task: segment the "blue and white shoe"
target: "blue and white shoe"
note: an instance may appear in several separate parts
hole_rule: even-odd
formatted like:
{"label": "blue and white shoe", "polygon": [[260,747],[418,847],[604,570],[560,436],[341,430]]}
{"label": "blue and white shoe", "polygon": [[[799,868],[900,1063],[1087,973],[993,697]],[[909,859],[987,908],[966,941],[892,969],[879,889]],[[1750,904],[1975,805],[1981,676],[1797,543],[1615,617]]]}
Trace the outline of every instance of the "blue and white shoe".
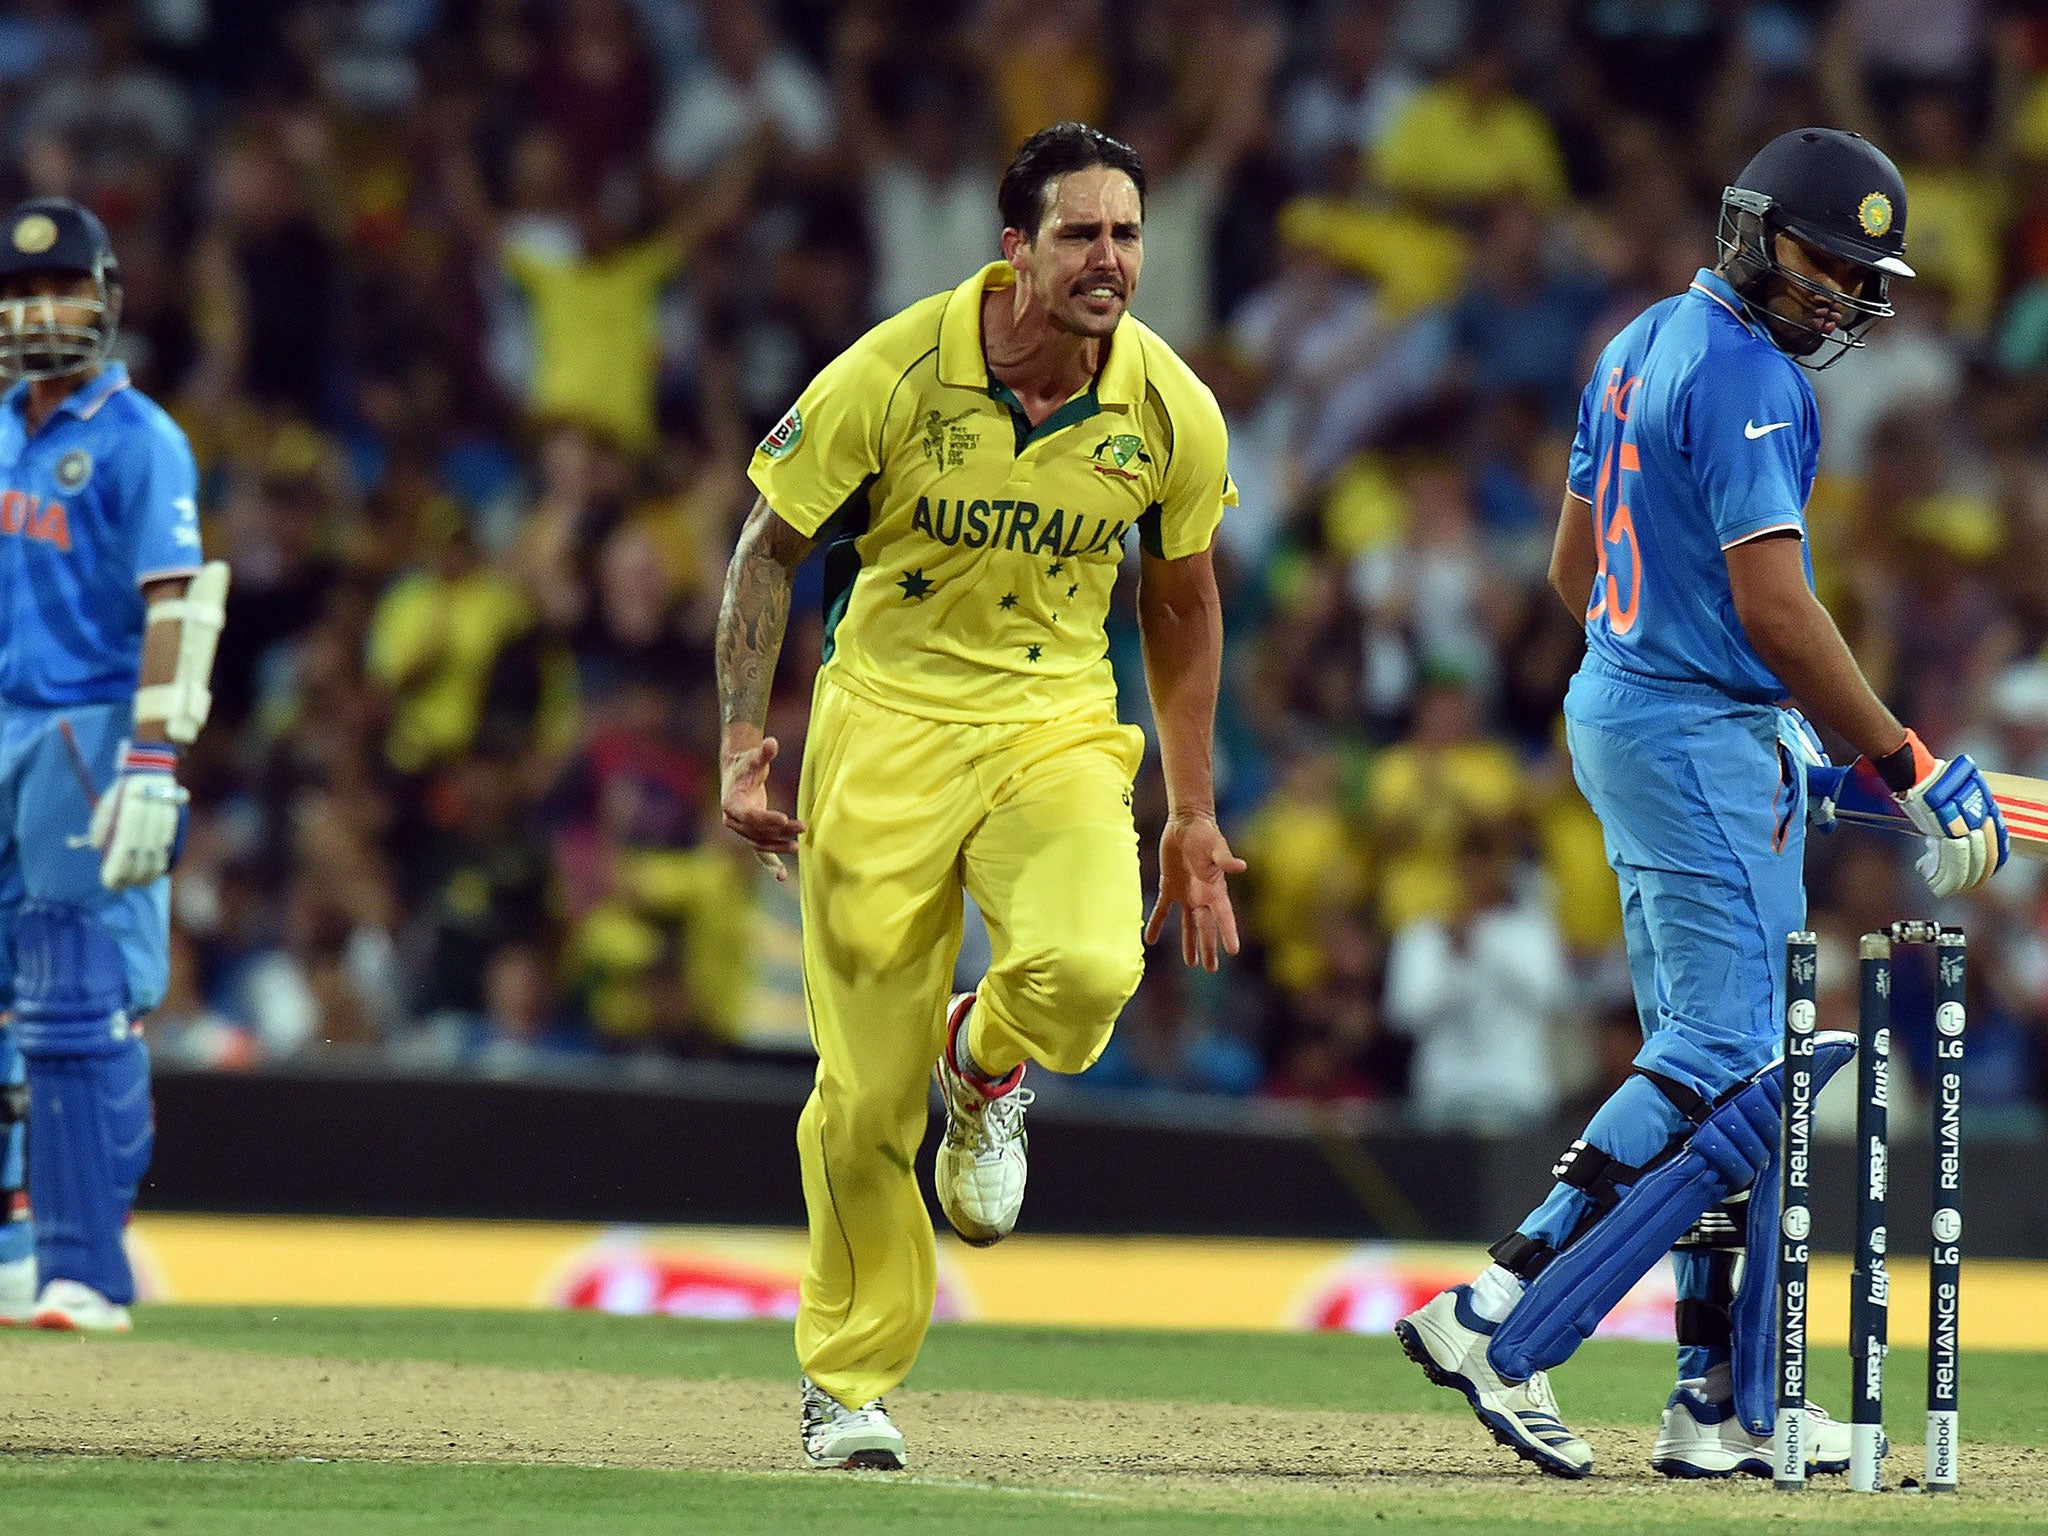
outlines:
{"label": "blue and white shoe", "polygon": [[[1772,1437],[1752,1434],[1736,1415],[1727,1365],[1718,1365],[1705,1378],[1683,1379],[1669,1397],[1651,1459],[1652,1469],[1674,1479],[1718,1479],[1740,1474],[1768,1479],[1774,1472]],[[1851,1459],[1851,1426],[1835,1421],[1814,1404],[1807,1403],[1807,1470],[1809,1474],[1838,1474],[1848,1471]],[[1880,1458],[1889,1446],[1880,1438]]]}
{"label": "blue and white shoe", "polygon": [[1496,1327],[1471,1309],[1471,1287],[1462,1285],[1443,1292],[1396,1324],[1395,1332],[1409,1358],[1419,1365],[1432,1383],[1460,1391],[1494,1439],[1549,1475],[1575,1479],[1587,1476],[1594,1466],[1590,1445],[1563,1425],[1545,1372],[1538,1370],[1526,1382],[1510,1383],[1499,1376],[1487,1360],[1487,1346]]}

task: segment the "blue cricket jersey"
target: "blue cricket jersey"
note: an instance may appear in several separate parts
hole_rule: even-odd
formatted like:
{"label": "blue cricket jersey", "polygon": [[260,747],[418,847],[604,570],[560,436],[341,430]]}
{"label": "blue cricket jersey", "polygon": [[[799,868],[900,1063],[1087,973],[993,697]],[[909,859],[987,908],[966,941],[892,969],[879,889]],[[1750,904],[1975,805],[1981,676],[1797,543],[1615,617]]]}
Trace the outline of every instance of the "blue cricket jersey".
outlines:
{"label": "blue cricket jersey", "polygon": [[131,386],[125,366],[115,362],[70,395],[32,435],[26,430],[26,381],[0,396],[0,702],[20,708],[55,708],[127,699],[137,687],[146,618],[140,585],[155,578],[196,574],[202,562],[196,506],[197,470],[186,438],[166,412]]}
{"label": "blue cricket jersey", "polygon": [[[1590,504],[1601,561],[1585,623],[1589,655],[1630,673],[1711,685],[1748,702],[1778,701],[1787,691],[1750,644],[1737,619],[1724,551],[1769,530],[1794,529],[1805,539],[1804,511],[1816,471],[1819,442],[1818,406],[1804,371],[1747,315],[1732,288],[1703,268],[1686,293],[1651,306],[1609,342],[1581,399],[1568,488]],[[1806,551],[1806,578],[1812,587],[1811,549]]]}

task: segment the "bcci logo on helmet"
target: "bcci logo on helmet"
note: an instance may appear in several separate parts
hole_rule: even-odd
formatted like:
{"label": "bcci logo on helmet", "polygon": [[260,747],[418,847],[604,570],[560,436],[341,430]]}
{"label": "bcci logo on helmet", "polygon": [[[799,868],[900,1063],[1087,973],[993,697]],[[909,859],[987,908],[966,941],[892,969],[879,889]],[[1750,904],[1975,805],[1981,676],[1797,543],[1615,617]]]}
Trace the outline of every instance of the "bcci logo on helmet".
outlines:
{"label": "bcci logo on helmet", "polygon": [[32,213],[19,220],[12,233],[12,242],[16,250],[27,255],[39,255],[55,245],[59,237],[59,230],[53,219],[43,213]]}
{"label": "bcci logo on helmet", "polygon": [[1861,200],[1858,210],[1858,222],[1863,231],[1873,238],[1883,237],[1890,230],[1893,220],[1893,208],[1890,199],[1882,192],[1871,192]]}

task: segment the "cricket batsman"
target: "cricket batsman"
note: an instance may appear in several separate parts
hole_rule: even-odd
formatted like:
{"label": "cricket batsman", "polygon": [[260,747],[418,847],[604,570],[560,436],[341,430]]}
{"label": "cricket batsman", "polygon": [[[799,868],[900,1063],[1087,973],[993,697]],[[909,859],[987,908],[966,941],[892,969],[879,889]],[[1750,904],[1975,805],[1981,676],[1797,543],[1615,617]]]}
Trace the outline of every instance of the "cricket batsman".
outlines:
{"label": "cricket batsman", "polygon": [[0,1321],[63,1329],[127,1330],[134,1287],[122,1235],[153,1141],[147,1059],[139,1021],[162,997],[167,977],[169,877],[189,799],[176,777],[179,747],[195,739],[210,709],[209,676],[224,613],[227,567],[201,562],[194,461],[182,431],[106,357],[120,320],[120,271],[105,229],[91,212],[67,200],[23,202],[0,222],[0,374],[14,382],[0,400],[0,1008],[0,1132],[7,1148],[0,1176]]}
{"label": "cricket batsman", "polygon": [[[900,1468],[905,1444],[880,1400],[910,1371],[933,1313],[934,1233],[914,1172],[935,1071],[948,1115],[934,1177],[943,1212],[967,1242],[992,1244],[1013,1230],[1026,1186],[1025,1063],[1076,1074],[1095,1061],[1141,976],[1142,948],[1180,905],[1183,959],[1212,969],[1239,945],[1225,875],[1241,871],[1214,819],[1211,740],[1223,632],[1210,550],[1224,507],[1237,501],[1215,399],[1165,343],[1127,313],[1143,266],[1144,168],[1130,147],[1076,122],[1045,129],[1021,146],[999,183],[1002,260],[882,323],[822,371],[753,454],[757,498],[730,565],[717,639],[725,823],[773,867],[798,852],[807,1008],[820,1065],[797,1132],[812,1242],[796,1327],[803,1452],[813,1466]],[[1142,548],[1138,607],[1169,802],[1157,904],[1144,920],[1131,794],[1144,737],[1118,719],[1104,623],[1130,531]],[[815,682],[795,819],[770,807],[766,780],[778,746],[763,728],[797,564],[826,545],[825,659]],[[988,920],[994,960],[974,991],[948,999],[966,891]]]}
{"label": "cricket batsman", "polygon": [[[1587,651],[1564,706],[1575,776],[1599,816],[1624,905],[1627,947],[1644,1040],[1632,1073],[1555,1165],[1550,1196],[1491,1251],[1494,1262],[1471,1283],[1444,1292],[1396,1325],[1403,1346],[1434,1383],[1461,1391],[1493,1437],[1548,1473],[1577,1478],[1592,1471],[1592,1449],[1563,1423],[1547,1379],[1636,1280],[1675,1246],[1680,1381],[1668,1401],[1651,1464],[1669,1477],[1769,1475],[1774,1409],[1777,1156],[1787,933],[1806,926],[1802,866],[1807,819],[1826,821],[1839,779],[1791,699],[1866,756],[1929,843],[1919,867],[1937,897],[1974,889],[2006,861],[2007,835],[1984,780],[1968,757],[1939,760],[1876,697],[1814,591],[1803,512],[1815,473],[1820,424],[1807,370],[1838,361],[1890,307],[1888,283],[1905,278],[1906,193],[1892,161],[1856,133],[1803,128],[1771,140],[1723,194],[1716,266],[1638,317],[1607,346],[1584,393],[1549,576],[1586,631]],[[1813,1411],[1809,1470],[1841,1472],[1849,1462],[1848,1429]],[[1816,1087],[1854,1051],[1854,1036],[1824,1032],[1816,1045]]]}

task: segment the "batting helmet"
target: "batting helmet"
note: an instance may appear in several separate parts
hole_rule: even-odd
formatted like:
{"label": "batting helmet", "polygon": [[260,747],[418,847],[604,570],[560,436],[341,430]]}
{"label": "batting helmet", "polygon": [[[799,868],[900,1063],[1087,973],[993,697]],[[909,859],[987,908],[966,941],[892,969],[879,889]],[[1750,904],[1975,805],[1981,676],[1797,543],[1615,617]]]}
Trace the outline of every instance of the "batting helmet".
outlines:
{"label": "batting helmet", "polygon": [[[1824,367],[1850,348],[1862,346],[1861,332],[1876,320],[1893,314],[1888,288],[1890,277],[1911,278],[1916,274],[1903,258],[1907,205],[1905,186],[1893,162],[1860,134],[1837,129],[1806,128],[1782,134],[1766,145],[1723,193],[1719,237],[1723,269],[1735,290],[1754,304],[1765,297],[1769,278],[1826,298],[1848,310],[1848,323],[1830,333],[1773,312],[1774,331],[1784,346],[1784,327],[1795,335],[1786,350],[1802,360],[1832,341],[1837,349],[1816,367]],[[1781,231],[1822,252],[1860,265],[1865,275],[1858,291],[1838,293],[1784,267],[1775,257],[1774,236]]]}
{"label": "batting helmet", "polygon": [[12,378],[49,378],[73,372],[101,363],[111,346],[118,324],[121,292],[119,266],[105,227],[91,211],[67,199],[48,198],[26,201],[12,210],[0,227],[0,292],[21,276],[52,273],[75,274],[91,278],[96,291],[92,298],[13,294],[0,297],[0,373]]}

